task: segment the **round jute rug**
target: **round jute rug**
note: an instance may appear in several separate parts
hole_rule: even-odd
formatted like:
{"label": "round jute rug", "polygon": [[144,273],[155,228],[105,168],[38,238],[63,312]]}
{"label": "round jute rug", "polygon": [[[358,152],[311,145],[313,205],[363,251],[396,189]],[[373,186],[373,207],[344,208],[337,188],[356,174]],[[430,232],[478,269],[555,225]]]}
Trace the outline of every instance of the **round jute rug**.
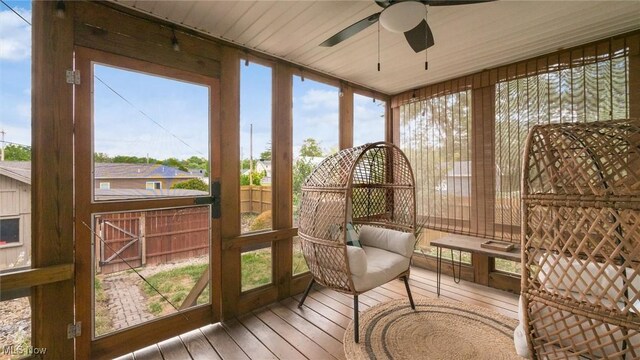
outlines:
{"label": "round jute rug", "polygon": [[416,311],[411,309],[408,299],[400,299],[377,305],[360,314],[360,343],[356,344],[353,338],[353,320],[347,327],[343,341],[347,359],[503,359],[522,359],[516,354],[513,339],[513,333],[517,321],[485,308],[457,302],[449,302],[436,299],[416,298]]}

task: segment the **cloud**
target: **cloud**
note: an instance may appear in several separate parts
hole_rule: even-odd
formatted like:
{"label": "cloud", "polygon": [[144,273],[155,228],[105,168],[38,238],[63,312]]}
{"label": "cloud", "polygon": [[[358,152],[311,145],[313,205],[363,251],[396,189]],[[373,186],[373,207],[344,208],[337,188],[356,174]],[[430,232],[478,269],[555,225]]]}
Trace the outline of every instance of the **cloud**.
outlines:
{"label": "cloud", "polygon": [[[9,10],[0,11],[0,60],[17,61],[28,59],[31,54],[31,30],[29,25]],[[15,10],[26,19],[31,19],[31,11],[18,8]]]}
{"label": "cloud", "polygon": [[305,110],[318,109],[337,109],[338,105],[338,90],[332,90],[310,89],[300,98],[302,106]]}

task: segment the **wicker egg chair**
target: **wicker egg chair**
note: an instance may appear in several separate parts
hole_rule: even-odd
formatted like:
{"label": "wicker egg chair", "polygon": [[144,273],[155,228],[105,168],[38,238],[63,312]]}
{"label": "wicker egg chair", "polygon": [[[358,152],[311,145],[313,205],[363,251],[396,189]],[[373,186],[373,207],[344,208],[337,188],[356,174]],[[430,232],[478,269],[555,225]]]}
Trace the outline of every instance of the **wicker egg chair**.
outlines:
{"label": "wicker egg chair", "polygon": [[[343,150],[328,157],[315,168],[305,181],[302,188],[298,233],[301,239],[303,253],[313,278],[299,303],[301,307],[314,283],[354,296],[354,341],[359,341],[358,314],[358,295],[392,280],[403,278],[411,306],[415,309],[408,282],[410,261],[415,243],[415,186],[413,172],[408,160],[402,151],[391,143],[377,142]],[[362,247],[347,246],[347,227],[350,222],[359,231]]]}
{"label": "wicker egg chair", "polygon": [[[521,326],[516,331],[516,344],[532,358],[601,358],[640,359],[640,120],[625,120],[594,123],[542,125],[534,127],[530,132],[524,154],[522,189],[522,267]],[[521,342],[526,338],[526,346]]]}

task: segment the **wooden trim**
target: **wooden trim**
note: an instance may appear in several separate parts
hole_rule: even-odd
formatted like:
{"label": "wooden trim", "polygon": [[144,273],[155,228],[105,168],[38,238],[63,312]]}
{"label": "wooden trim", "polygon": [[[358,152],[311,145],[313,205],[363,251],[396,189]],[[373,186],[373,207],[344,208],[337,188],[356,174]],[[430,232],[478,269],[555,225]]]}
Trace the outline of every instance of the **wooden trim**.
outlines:
{"label": "wooden trim", "polygon": [[354,92],[352,87],[347,84],[340,83],[339,108],[339,149],[341,150],[353,147],[354,123]]}
{"label": "wooden trim", "polygon": [[44,285],[72,279],[74,274],[74,265],[70,263],[40,268],[33,268],[22,271],[13,272],[6,274],[0,274],[0,282],[2,291],[6,291],[29,288],[41,285]]}
{"label": "wooden trim", "polygon": [[80,2],[77,7],[74,37],[75,45],[91,48],[167,66],[178,69],[213,77],[218,77],[220,73],[220,45],[212,43],[202,47],[202,39],[194,38],[178,31],[176,35],[180,46],[180,51],[173,50],[171,40],[175,31],[172,26],[163,26],[156,23],[148,22],[93,2]]}
{"label": "wooden trim", "polygon": [[510,292],[516,294],[520,294],[521,288],[521,281],[520,276],[508,274],[509,273],[494,271],[489,272],[489,286],[498,289]]}
{"label": "wooden trim", "polygon": [[[146,326],[138,326],[120,332],[115,336],[109,336],[95,340],[91,350],[91,355],[85,358],[96,359],[110,359],[115,357],[147,346],[158,342],[158,339],[166,339],[209,324],[213,322],[213,315],[210,307],[201,306],[197,308],[156,320]],[[127,341],[122,341],[122,339],[127,339]]]}
{"label": "wooden trim", "polygon": [[[73,86],[66,83],[65,71],[73,68],[73,19],[76,3],[66,3],[65,18],[56,17],[56,2],[34,2],[32,22],[32,116],[33,122],[32,145],[32,264],[34,268],[43,268],[54,265],[74,263],[73,186]],[[69,359],[74,357],[74,341],[66,336],[66,326],[74,321],[74,284],[72,279],[36,287],[32,294],[32,346],[48,348],[47,356],[51,358]]]}
{"label": "wooden trim", "polygon": [[248,245],[265,242],[274,242],[289,239],[297,235],[298,231],[297,228],[292,228],[288,229],[274,230],[264,232],[245,234],[229,239],[224,242],[224,249],[237,248],[241,248]]}
{"label": "wooden trim", "polygon": [[[273,128],[272,152],[273,165],[272,184],[276,184],[272,192],[273,197],[272,202],[273,229],[291,229],[293,225],[292,173],[293,129],[293,87],[292,68],[287,65],[279,63],[274,68],[272,130]],[[273,243],[274,284],[278,287],[277,298],[282,299],[290,296],[290,283],[292,275],[292,254],[293,250],[292,237],[285,240]]]}
{"label": "wooden trim", "polygon": [[221,173],[222,202],[221,233],[223,240],[221,263],[221,267],[224,271],[221,290],[222,302],[222,319],[233,318],[237,313],[238,300],[241,286],[240,265],[241,257],[239,248],[230,248],[229,244],[232,238],[239,236],[241,231],[240,220],[240,180],[238,175],[240,171],[240,131],[239,127],[240,119],[240,54],[238,50],[224,47],[222,52],[221,69],[221,105],[219,109],[221,121],[221,152],[226,156],[221,156],[221,167],[226,170]]}
{"label": "wooden trim", "polygon": [[[213,37],[198,30],[170,22],[164,19],[142,11],[132,9],[113,2],[100,2],[98,5],[110,10],[119,12],[133,19],[149,23],[157,28],[175,29],[177,34],[182,33],[196,40],[209,42],[211,46],[220,47],[222,53],[222,48],[227,48],[236,50],[243,54],[251,57],[250,61],[257,61],[261,59],[265,62],[271,62],[288,66],[296,76],[304,73],[304,77],[310,79],[338,87],[339,81],[344,81],[354,88],[366,92],[373,94],[378,98],[390,100],[390,94],[382,92],[354,82],[348,82],[317,70],[293,63],[285,59],[261,52],[257,50],[244,47],[239,44]],[[182,48],[182,41],[179,36],[181,50]]]}

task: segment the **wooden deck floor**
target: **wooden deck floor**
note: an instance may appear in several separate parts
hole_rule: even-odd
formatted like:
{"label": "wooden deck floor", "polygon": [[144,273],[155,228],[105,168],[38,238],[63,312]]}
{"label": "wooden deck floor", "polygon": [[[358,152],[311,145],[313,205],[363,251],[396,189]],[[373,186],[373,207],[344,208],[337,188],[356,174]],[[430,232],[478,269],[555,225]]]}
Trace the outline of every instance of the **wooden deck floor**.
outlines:
{"label": "wooden deck floor", "polygon": [[[345,359],[342,342],[345,329],[351,319],[353,302],[352,298],[341,293],[320,288],[311,292],[302,309],[297,309],[297,301],[301,295],[290,298],[234,320],[204,327],[124,356],[118,359],[136,360],[149,359],[335,359]],[[486,307],[513,318],[517,318],[517,295],[463,281],[456,285],[451,277],[442,276],[441,299],[459,301]],[[404,284],[397,280],[359,296],[360,312],[374,305],[392,299],[406,298]],[[410,278],[410,283],[413,296],[436,298],[436,273],[413,267]]]}

